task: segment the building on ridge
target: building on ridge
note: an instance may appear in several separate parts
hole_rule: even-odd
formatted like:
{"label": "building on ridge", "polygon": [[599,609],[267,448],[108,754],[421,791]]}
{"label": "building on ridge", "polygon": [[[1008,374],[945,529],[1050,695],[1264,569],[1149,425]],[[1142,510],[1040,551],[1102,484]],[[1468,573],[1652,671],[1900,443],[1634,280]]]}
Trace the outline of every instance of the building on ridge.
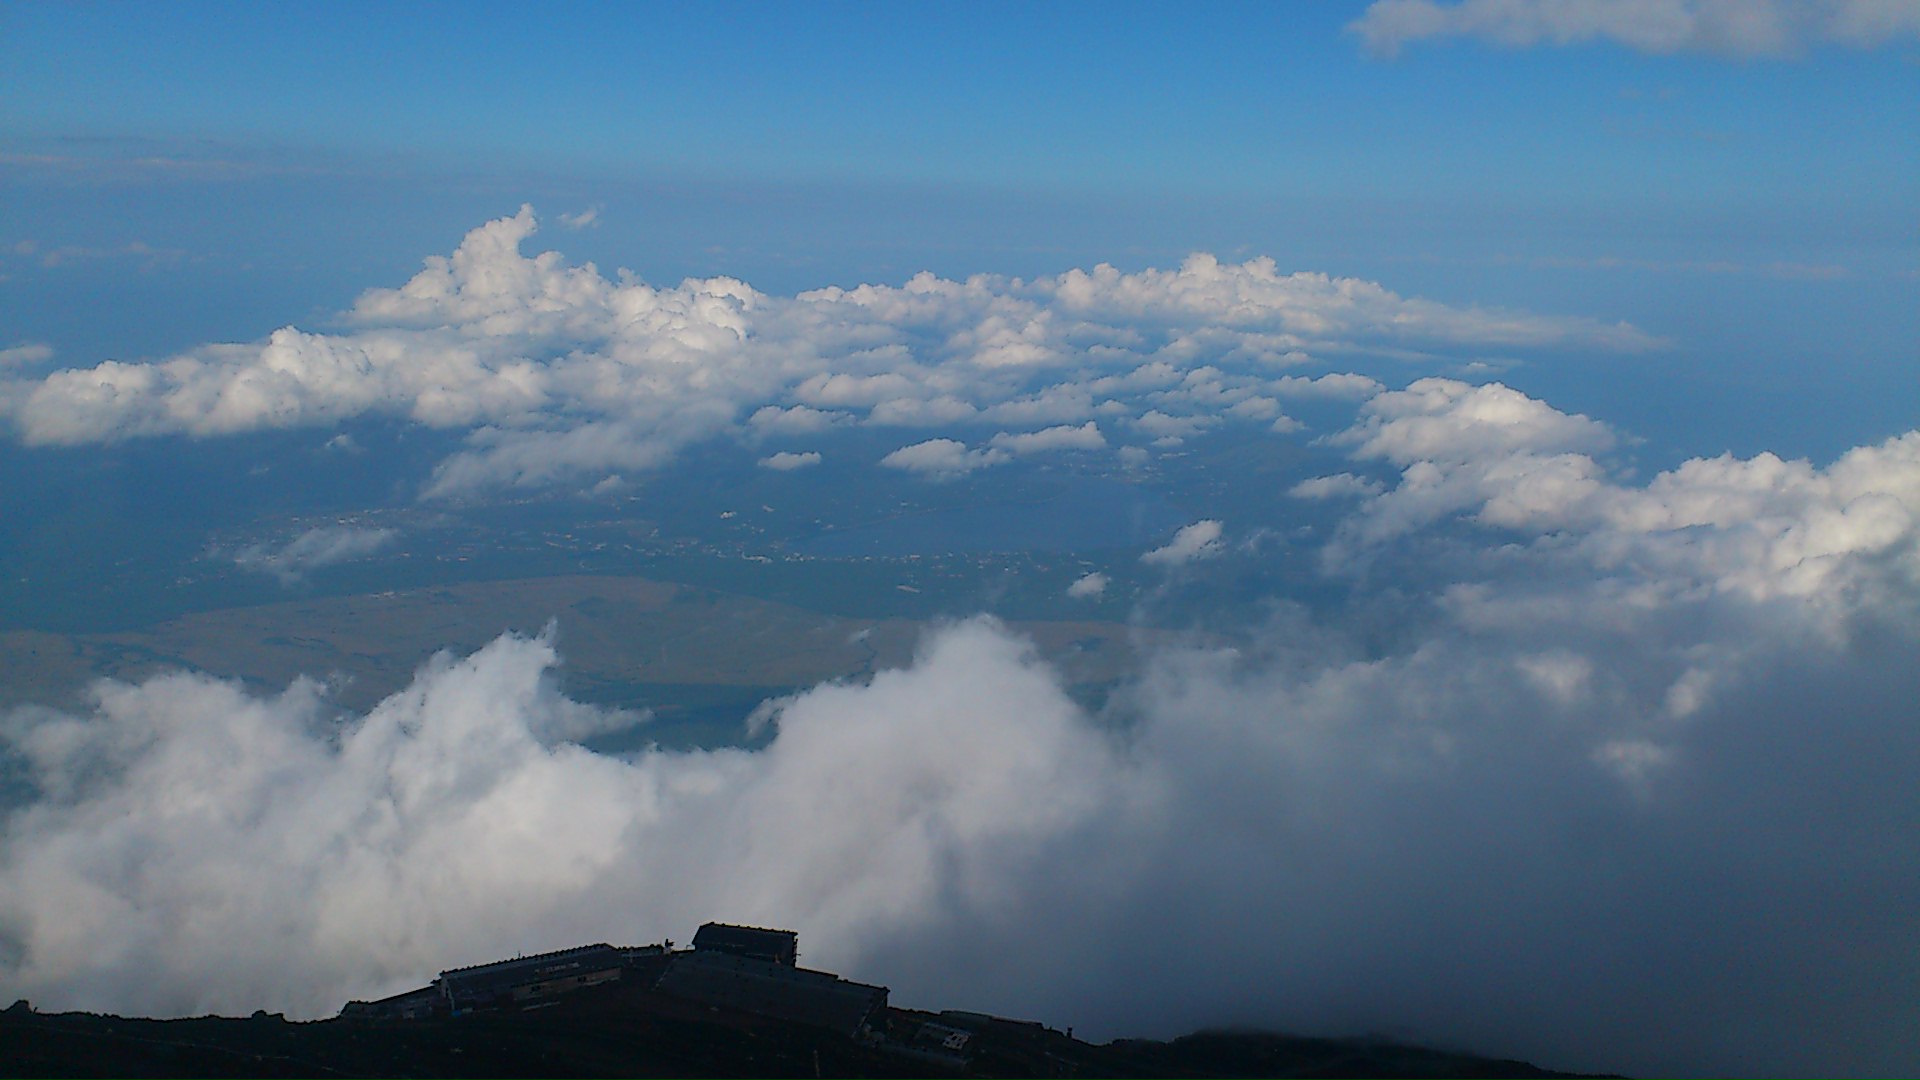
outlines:
{"label": "building on ridge", "polygon": [[797,966],[797,932],[708,922],[699,927],[692,942],[694,953],[719,953],[793,967]]}
{"label": "building on ridge", "polygon": [[767,1019],[826,1029],[851,1037],[867,1036],[888,1006],[889,988],[848,981],[832,974],[708,948],[676,954],[653,988],[661,994]]}
{"label": "building on ridge", "polygon": [[449,1010],[456,1015],[475,1009],[520,1003],[620,979],[625,961],[622,951],[602,943],[441,972],[438,981]]}
{"label": "building on ridge", "polygon": [[443,971],[432,986],[372,1002],[350,1001],[340,1015],[361,1020],[400,1020],[492,1010],[535,1008],[553,1003],[552,998],[588,987],[621,981],[642,997],[654,993],[751,1017],[830,1030],[851,1037],[877,1041],[884,1030],[889,991],[886,987],[852,982],[831,973],[799,968],[796,931],[707,923],[698,928],[691,950],[673,950],[671,943],[620,948],[602,943]]}

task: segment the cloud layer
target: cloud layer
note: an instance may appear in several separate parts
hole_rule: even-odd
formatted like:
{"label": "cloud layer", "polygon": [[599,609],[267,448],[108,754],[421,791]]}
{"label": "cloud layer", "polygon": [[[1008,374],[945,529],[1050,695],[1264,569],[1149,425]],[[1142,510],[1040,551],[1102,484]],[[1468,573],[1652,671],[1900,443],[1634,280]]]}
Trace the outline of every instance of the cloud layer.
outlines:
{"label": "cloud layer", "polygon": [[1124,273],[1107,265],[1031,280],[984,275],[957,282],[922,273],[900,286],[868,285],[773,297],[731,278],[689,280],[669,289],[567,263],[558,253],[522,254],[537,225],[531,208],[474,229],[451,256],[433,258],[403,287],[368,291],[343,318],[352,329],[327,335],[285,327],[258,344],[211,345],[153,363],[113,362],[0,381],[0,412],[27,445],[85,444],[170,433],[211,436],[270,428],[327,427],[360,416],[388,416],[467,433],[467,447],[442,463],[425,488],[430,496],[594,480],[660,465],[686,444],[733,432],[760,439],[799,436],[853,423],[903,430],[902,447],[925,442],[913,429],[969,427],[987,444],[928,472],[947,475],[1016,454],[1112,448],[1115,436],[1165,447],[1221,423],[1254,423],[1289,432],[1285,399],[1377,390],[1369,377],[1346,372],[1294,373],[1358,351],[1573,347],[1639,351],[1661,343],[1625,324],[1446,305],[1399,295],[1369,281],[1281,271],[1269,258],[1228,265],[1201,253],[1174,269]]}
{"label": "cloud layer", "polygon": [[[188,673],[99,685],[81,714],[16,709],[0,725],[15,768],[38,792],[0,831],[0,973],[39,1004],[174,1013],[276,1007],[307,1015],[419,982],[442,966],[591,940],[679,937],[708,917],[797,927],[812,963],[892,985],[898,1000],[1040,1016],[1101,1037],[1237,1022],[1316,1032],[1386,1031],[1578,1068],[1668,1073],[1903,1073],[1920,1058],[1911,1023],[1912,871],[1920,862],[1919,764],[1920,432],[1857,449],[1825,468],[1764,456],[1697,460],[1634,485],[1589,458],[1613,439],[1605,427],[1502,389],[1435,381],[1377,397],[1340,443],[1387,480],[1324,484],[1351,501],[1329,574],[1392,583],[1390,626],[1348,629],[1277,602],[1270,623],[1229,646],[1161,649],[1097,716],[1082,709],[1024,643],[987,618],[958,623],[928,638],[911,668],[811,690],[770,706],[777,733],[764,749],[598,756],[570,741],[635,719],[575,704],[552,690],[553,641],[506,636],[468,658],[440,657],[367,715],[343,715],[308,681],[270,698]],[[1219,543],[1219,523],[1197,522],[1173,546],[1192,554]]]}

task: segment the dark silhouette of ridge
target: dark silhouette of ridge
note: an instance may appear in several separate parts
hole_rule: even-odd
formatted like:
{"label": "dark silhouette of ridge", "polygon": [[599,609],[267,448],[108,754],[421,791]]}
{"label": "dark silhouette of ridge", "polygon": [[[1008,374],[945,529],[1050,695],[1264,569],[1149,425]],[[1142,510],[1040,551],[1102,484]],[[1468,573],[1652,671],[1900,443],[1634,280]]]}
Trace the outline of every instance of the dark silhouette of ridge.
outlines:
{"label": "dark silhouette of ridge", "polygon": [[1167,1041],[1124,1039],[1096,1046],[1039,1022],[957,1010],[934,1013],[890,1007],[885,989],[798,967],[792,932],[707,925],[691,950],[598,944],[446,971],[430,986],[376,1002],[351,1002],[333,1019],[294,1023],[277,1014],[163,1020],[35,1011],[24,1001],[0,1013],[0,1077],[363,1077],[702,1076],[1159,1077],[1571,1077],[1520,1062],[1437,1051],[1371,1039],[1300,1038],[1253,1031],[1206,1031]]}

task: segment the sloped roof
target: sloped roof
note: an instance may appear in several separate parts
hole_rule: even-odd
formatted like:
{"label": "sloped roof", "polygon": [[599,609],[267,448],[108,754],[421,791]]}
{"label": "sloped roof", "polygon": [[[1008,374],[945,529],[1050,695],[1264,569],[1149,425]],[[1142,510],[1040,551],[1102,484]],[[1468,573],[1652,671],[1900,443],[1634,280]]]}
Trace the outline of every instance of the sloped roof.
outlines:
{"label": "sloped roof", "polygon": [[830,973],[807,970],[762,960],[710,951],[677,954],[654,988],[661,993],[764,1017],[852,1034],[887,1002],[888,988],[846,981]]}
{"label": "sloped roof", "polygon": [[608,944],[600,943],[507,960],[449,970],[441,973],[440,980],[451,987],[494,985],[534,980],[574,971],[599,969],[619,966],[622,961],[621,953]]}

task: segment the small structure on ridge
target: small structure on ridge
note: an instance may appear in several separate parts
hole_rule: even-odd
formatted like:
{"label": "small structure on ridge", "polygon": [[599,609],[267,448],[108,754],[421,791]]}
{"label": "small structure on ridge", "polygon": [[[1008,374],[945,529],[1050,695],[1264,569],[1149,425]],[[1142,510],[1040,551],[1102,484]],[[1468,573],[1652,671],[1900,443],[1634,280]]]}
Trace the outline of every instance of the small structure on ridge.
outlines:
{"label": "small structure on ridge", "polygon": [[691,944],[695,953],[720,953],[797,968],[797,933],[793,931],[742,926],[709,922],[700,926]]}

